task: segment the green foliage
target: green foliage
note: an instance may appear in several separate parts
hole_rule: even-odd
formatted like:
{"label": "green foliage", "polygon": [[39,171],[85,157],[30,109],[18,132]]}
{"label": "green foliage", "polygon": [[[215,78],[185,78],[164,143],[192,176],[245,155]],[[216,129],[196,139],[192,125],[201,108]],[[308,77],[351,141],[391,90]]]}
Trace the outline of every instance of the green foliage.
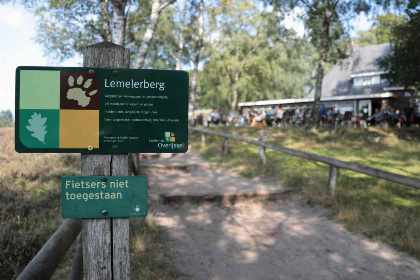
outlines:
{"label": "green foliage", "polygon": [[201,90],[204,94],[198,94],[198,101],[199,107],[215,107],[227,109],[232,107],[237,94],[238,102],[266,99],[300,97],[305,95],[311,83],[310,78],[312,67],[312,48],[305,42],[306,38],[302,39],[287,31],[279,29],[280,23],[274,12],[268,12],[260,9],[258,1],[222,1],[220,7],[210,7],[212,37],[206,45],[206,51],[208,58],[205,62],[200,78]]}
{"label": "green foliage", "polygon": [[[112,41],[112,5],[110,1],[55,0],[47,0],[43,1],[28,1],[23,4],[35,13],[38,23],[36,41],[43,46],[45,55],[52,60],[59,62],[73,57],[77,54],[81,55],[86,46],[104,41]],[[162,13],[150,48],[145,68],[173,68],[175,64],[174,55],[177,49],[177,35],[180,29],[176,22],[176,10],[172,7],[167,7]],[[140,45],[147,26],[150,21],[151,1],[140,1],[132,0],[127,9],[127,25],[125,39],[125,46],[132,52],[132,61],[134,66],[137,52]],[[191,35],[187,34],[186,46]]]}
{"label": "green foliage", "polygon": [[404,15],[398,16],[390,13],[383,15],[378,15],[375,19],[373,23],[372,29],[366,31],[358,32],[358,38],[356,38],[355,42],[358,46],[363,47],[363,46],[379,44],[386,43],[390,43],[392,40],[392,29],[399,25],[403,24],[406,20],[406,17]]}
{"label": "green foliage", "polygon": [[49,0],[47,1],[41,1],[34,5],[28,7],[34,11],[38,21],[36,41],[44,46],[44,52],[47,57],[56,61],[62,61],[82,53],[84,48],[88,45],[107,40],[111,31],[107,26],[106,21],[106,15],[103,10],[99,1],[59,0]]}
{"label": "green foliage", "polygon": [[416,1],[411,1],[411,2],[406,11],[408,16],[408,20],[398,22],[396,25],[392,27],[391,38],[393,53],[387,56],[380,61],[380,65],[388,72],[385,76],[392,84],[398,84],[402,85],[406,88],[416,92],[420,92],[420,50],[419,46],[420,38],[420,9],[417,2],[415,6]]}

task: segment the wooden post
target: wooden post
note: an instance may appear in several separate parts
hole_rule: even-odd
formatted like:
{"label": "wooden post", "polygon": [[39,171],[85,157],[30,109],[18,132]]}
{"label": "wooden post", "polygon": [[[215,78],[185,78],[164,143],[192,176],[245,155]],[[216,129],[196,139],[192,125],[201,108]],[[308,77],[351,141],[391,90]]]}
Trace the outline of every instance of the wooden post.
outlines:
{"label": "wooden post", "polygon": [[329,177],[328,182],[329,192],[332,197],[333,195],[334,197],[336,188],[338,176],[338,167],[331,165],[330,166]]}
{"label": "wooden post", "polygon": [[[122,219],[84,219],[82,229],[83,251],[83,272],[84,279],[92,280],[123,279],[129,279],[130,264],[129,247],[129,218]],[[126,49],[118,45],[107,42],[89,46],[85,49],[84,56],[84,67],[101,68],[130,68],[130,52]],[[128,154],[82,154],[82,175],[92,176],[97,175],[128,175]]]}
{"label": "wooden post", "polygon": [[222,147],[222,151],[223,155],[227,155],[229,152],[229,147],[228,138],[224,137],[223,140]]}
{"label": "wooden post", "polygon": [[205,146],[206,144],[206,135],[203,131],[201,134],[201,146]]}
{"label": "wooden post", "polygon": [[136,153],[134,154],[135,156],[135,160],[134,158],[137,168],[137,174],[141,175],[140,174],[141,170],[140,167],[140,153]]}
{"label": "wooden post", "polygon": [[259,150],[260,164],[263,165],[267,164],[266,163],[266,156],[265,147],[261,146],[260,145]]}

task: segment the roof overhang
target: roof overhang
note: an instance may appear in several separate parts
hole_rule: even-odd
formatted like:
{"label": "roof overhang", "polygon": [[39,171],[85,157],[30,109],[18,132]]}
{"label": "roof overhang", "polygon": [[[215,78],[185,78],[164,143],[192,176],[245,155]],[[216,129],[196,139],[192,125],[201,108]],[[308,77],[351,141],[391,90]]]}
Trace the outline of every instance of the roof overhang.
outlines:
{"label": "roof overhang", "polygon": [[[264,106],[277,105],[288,104],[309,103],[314,102],[314,98],[302,98],[300,99],[287,99],[271,100],[267,100],[251,102],[244,102],[238,103],[238,107],[259,106]],[[321,101],[325,102],[332,101],[338,101],[357,100],[364,99],[381,98],[385,98],[394,97],[394,94],[391,92],[384,92],[382,93],[369,94],[357,95],[338,96],[328,97],[321,97]]]}
{"label": "roof overhang", "polygon": [[401,91],[405,89],[406,88],[399,86],[401,87],[395,86],[393,87],[384,87],[384,90],[391,91]]}
{"label": "roof overhang", "polygon": [[371,72],[359,73],[355,74],[351,74],[350,76],[351,78],[366,77],[380,75],[386,74],[386,72],[384,71],[373,71]]}

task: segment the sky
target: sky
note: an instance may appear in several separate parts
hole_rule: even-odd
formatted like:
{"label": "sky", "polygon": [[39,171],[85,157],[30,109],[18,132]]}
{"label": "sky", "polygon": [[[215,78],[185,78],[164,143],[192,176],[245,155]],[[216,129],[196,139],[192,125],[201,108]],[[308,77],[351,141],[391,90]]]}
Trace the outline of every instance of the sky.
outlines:
{"label": "sky", "polygon": [[[66,61],[58,65],[51,65],[43,53],[42,47],[35,42],[36,32],[36,20],[32,13],[26,10],[20,5],[5,4],[0,6],[0,39],[0,70],[0,111],[10,109],[14,114],[15,94],[15,70],[17,66],[80,66],[83,60],[80,56]],[[351,22],[352,30],[350,35],[355,36],[358,31],[368,30],[371,25],[369,18],[363,14]],[[291,14],[286,17],[285,23],[286,28],[291,28],[295,29],[298,35],[302,36],[304,32],[304,26],[295,14]]]}

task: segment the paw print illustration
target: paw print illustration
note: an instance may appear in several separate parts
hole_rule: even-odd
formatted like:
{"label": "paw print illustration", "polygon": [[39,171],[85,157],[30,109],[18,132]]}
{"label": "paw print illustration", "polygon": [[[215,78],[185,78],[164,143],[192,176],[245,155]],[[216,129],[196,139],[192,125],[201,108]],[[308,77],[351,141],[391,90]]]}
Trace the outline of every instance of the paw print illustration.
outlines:
{"label": "paw print illustration", "polygon": [[83,85],[83,78],[81,74],[77,79],[76,84],[75,86],[75,81],[74,77],[70,75],[68,79],[68,84],[71,88],[67,91],[67,99],[71,100],[75,100],[77,101],[79,106],[84,107],[88,106],[91,100],[91,96],[95,95],[97,92],[97,90],[93,90],[89,92],[89,87],[90,87],[92,83],[92,79],[87,79]]}

